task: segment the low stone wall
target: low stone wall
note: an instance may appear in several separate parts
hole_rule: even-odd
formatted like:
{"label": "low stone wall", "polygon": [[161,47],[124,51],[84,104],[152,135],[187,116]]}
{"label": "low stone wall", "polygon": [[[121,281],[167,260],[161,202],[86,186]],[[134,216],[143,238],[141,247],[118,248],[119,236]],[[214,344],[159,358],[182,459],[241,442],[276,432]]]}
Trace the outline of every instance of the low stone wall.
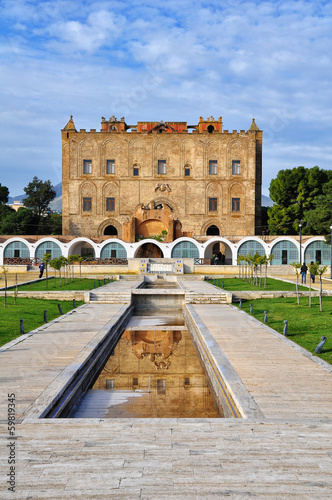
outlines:
{"label": "low stone wall", "polygon": [[[50,290],[48,291],[18,291],[17,298],[33,298],[37,299],[58,300],[66,300],[68,301],[74,299],[80,301],[84,301],[84,291],[55,291]],[[14,291],[10,290],[11,291],[7,291],[7,296],[14,296]],[[0,296],[4,296],[5,292],[1,290]]]}
{"label": "low stone wall", "polygon": [[239,276],[240,268],[239,266],[223,265],[200,265],[198,266],[194,266],[194,272],[195,274],[218,275],[219,278],[228,277],[231,275],[234,276]]}
{"label": "low stone wall", "polygon": [[[270,291],[258,290],[256,291],[240,291],[232,292],[233,296],[233,302],[238,302],[240,298],[244,300],[251,300],[263,298],[273,298],[288,297],[292,297],[296,298],[297,296],[296,291]],[[309,291],[299,291],[299,297],[309,297]],[[319,291],[311,291],[311,297],[319,297]],[[322,296],[332,296],[332,291],[323,291]]]}

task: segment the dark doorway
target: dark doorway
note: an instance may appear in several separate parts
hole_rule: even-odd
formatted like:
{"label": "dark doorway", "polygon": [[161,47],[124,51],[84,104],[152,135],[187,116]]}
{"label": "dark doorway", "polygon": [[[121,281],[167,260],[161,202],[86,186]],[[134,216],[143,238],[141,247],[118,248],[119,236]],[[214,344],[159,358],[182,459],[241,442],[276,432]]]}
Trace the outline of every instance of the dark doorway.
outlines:
{"label": "dark doorway", "polygon": [[112,226],[114,225],[110,225],[106,227],[104,231],[104,235],[106,235],[117,236],[118,234],[116,227]]}
{"label": "dark doorway", "polygon": [[135,257],[138,258],[163,258],[163,254],[159,247],[152,243],[145,243],[139,248]]}
{"label": "dark doorway", "polygon": [[287,250],[282,250],[282,263],[283,265],[287,265],[288,261],[287,263]]}
{"label": "dark doorway", "polygon": [[317,261],[320,265],[321,263],[321,250],[316,250],[316,263]]}
{"label": "dark doorway", "polygon": [[214,129],[214,126],[212,125],[210,125],[207,127],[208,133],[213,133]]}
{"label": "dark doorway", "polygon": [[215,235],[220,235],[219,229],[216,225],[212,225],[210,226],[209,226],[206,232],[206,235],[217,236]]}

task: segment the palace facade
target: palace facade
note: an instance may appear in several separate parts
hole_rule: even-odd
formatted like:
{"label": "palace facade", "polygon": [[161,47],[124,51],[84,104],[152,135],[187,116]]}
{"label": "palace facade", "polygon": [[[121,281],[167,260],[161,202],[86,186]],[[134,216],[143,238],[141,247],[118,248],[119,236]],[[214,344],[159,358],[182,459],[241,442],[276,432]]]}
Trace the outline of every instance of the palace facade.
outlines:
{"label": "palace facade", "polygon": [[62,191],[63,235],[94,237],[108,236],[118,238],[125,242],[132,242],[155,236],[168,243],[180,237],[225,236],[247,236],[260,234],[261,215],[262,133],[253,119],[249,130],[231,131],[223,130],[222,117],[216,120],[211,116],[205,120],[201,117],[197,125],[189,125],[185,122],[139,122],[135,125],[128,125],[122,117],[119,121],[113,116],[108,120],[102,118],[101,131],[81,129],[77,131],[72,116],[62,131]]}

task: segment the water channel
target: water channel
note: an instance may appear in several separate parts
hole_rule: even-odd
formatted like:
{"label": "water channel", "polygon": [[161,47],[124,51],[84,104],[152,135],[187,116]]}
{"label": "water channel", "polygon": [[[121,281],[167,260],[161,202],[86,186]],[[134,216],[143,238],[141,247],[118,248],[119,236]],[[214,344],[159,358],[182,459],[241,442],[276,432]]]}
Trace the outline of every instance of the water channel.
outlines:
{"label": "water channel", "polygon": [[[137,307],[118,343],[109,357],[97,379],[92,386],[73,408],[68,416],[72,418],[223,418],[215,404],[202,366],[184,321],[182,310],[166,308],[152,309]],[[150,284],[145,288],[176,288],[176,283]]]}

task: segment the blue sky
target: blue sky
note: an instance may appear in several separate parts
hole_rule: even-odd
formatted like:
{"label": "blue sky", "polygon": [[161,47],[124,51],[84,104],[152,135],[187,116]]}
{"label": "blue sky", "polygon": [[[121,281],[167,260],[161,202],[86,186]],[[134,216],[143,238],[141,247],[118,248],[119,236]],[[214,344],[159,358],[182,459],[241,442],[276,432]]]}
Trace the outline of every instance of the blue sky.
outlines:
{"label": "blue sky", "polygon": [[253,116],[263,132],[263,194],[267,195],[270,182],[280,169],[298,166],[332,168],[331,118],[332,84],[332,1],[298,1],[180,0],[74,1],[49,1],[0,0],[0,68],[1,184],[9,187],[11,196],[21,194],[34,175],[44,180],[50,179],[55,184],[61,181],[61,151],[60,132],[72,113],[77,128],[100,128],[101,116],[125,116],[127,123],[149,120],[177,120],[195,124],[201,116],[222,116],[225,130],[248,130]]}

